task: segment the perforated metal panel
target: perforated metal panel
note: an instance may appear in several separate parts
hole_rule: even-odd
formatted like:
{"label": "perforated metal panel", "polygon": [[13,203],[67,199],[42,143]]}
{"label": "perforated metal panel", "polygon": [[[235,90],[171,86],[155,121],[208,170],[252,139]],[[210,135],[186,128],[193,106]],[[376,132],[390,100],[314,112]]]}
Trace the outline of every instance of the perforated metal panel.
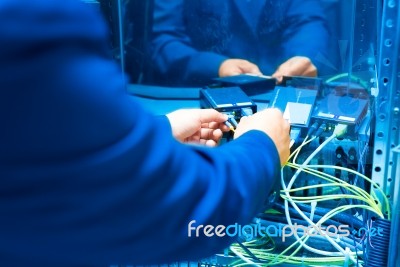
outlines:
{"label": "perforated metal panel", "polygon": [[384,2],[381,36],[378,69],[378,94],[376,100],[376,115],[375,138],[373,168],[372,179],[381,186],[389,197],[393,197],[393,181],[395,178],[395,172],[393,154],[393,148],[397,146],[399,142],[399,99],[400,91],[398,86],[400,85],[400,62],[398,58],[400,46],[400,21],[398,18],[400,7],[398,1],[388,0]]}
{"label": "perforated metal panel", "polygon": [[376,115],[375,138],[372,179],[380,185],[391,201],[392,205],[392,226],[391,241],[388,266],[399,266],[395,264],[400,260],[395,256],[398,250],[399,226],[399,187],[400,171],[396,147],[399,145],[400,131],[399,133],[400,93],[400,62],[399,58],[400,40],[400,22],[399,18],[400,10],[400,5],[398,1],[392,0],[385,0],[383,4],[383,13],[378,68],[378,94],[376,100]]}

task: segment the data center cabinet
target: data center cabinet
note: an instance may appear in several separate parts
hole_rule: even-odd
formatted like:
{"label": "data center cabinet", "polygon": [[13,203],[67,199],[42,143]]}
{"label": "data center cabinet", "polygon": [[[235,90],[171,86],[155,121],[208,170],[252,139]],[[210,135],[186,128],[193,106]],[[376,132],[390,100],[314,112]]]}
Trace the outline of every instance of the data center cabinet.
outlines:
{"label": "data center cabinet", "polygon": [[[334,7],[337,13],[335,32],[339,62],[336,66],[337,74],[322,78],[324,86],[318,89],[329,98],[320,98],[319,105],[325,104],[328,108],[319,116],[313,116],[309,128],[295,133],[300,142],[295,145],[289,162],[282,171],[280,197],[270,209],[256,217],[251,225],[242,228],[242,236],[228,249],[221,253],[196,264],[203,266],[395,266],[400,266],[399,226],[400,222],[399,192],[400,188],[400,66],[400,2],[392,0],[348,0],[344,1],[323,1],[329,7]],[[355,118],[342,115],[356,113]],[[315,125],[315,129],[310,132],[310,128]]]}

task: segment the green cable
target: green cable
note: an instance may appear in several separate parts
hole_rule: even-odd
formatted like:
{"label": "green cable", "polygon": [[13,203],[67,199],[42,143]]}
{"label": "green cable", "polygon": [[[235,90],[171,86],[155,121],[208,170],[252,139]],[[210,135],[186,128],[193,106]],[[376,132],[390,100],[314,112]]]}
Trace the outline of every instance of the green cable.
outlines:
{"label": "green cable", "polygon": [[[371,200],[367,202],[372,206],[375,206],[380,213],[382,213],[381,209],[379,209],[379,207],[375,202],[374,198],[369,195],[366,191],[356,186],[348,184],[348,183],[340,179],[333,176],[317,170],[313,169],[310,168],[311,165],[310,165],[306,167],[301,167],[302,171],[309,173],[315,176],[320,178],[331,182],[336,181],[343,185],[347,190],[354,193],[353,189],[357,191],[367,199]],[[288,163],[287,166],[295,168],[300,169],[300,166],[296,165],[297,164]],[[328,167],[330,166],[322,165],[314,165],[314,167],[317,166],[324,166]]]}
{"label": "green cable", "polygon": [[[370,205],[375,207],[376,205],[377,210],[381,211],[380,210],[379,208],[376,204],[373,200],[374,199],[370,199],[368,193],[364,191],[360,188],[355,186],[353,186],[355,190],[349,188],[349,187],[343,186],[348,190],[356,194],[354,191],[358,191],[359,193],[358,195],[364,196],[366,200],[363,200],[366,202],[370,204]],[[307,169],[305,168],[302,170],[304,171]],[[325,179],[324,177],[320,177],[320,178]],[[329,194],[328,196],[325,196],[328,198]],[[335,177],[334,177],[334,178],[338,179]],[[328,178],[327,180],[329,180]],[[345,183],[344,181],[343,183]]]}
{"label": "green cable", "polygon": [[[331,210],[320,219],[315,225],[321,225],[327,220],[348,209],[359,208],[366,209],[383,216],[382,211],[375,201],[375,199],[363,189],[343,181],[325,173],[318,172],[310,167],[323,167],[336,169],[334,168],[339,166],[313,165],[299,167],[297,164],[288,162],[286,166],[296,168],[311,174],[320,178],[331,182],[331,184],[323,184],[287,190],[287,192],[293,192],[306,189],[322,187],[334,187],[332,186],[342,187],[355,195],[344,195],[339,194],[326,196],[318,198],[320,200],[329,200],[346,197],[347,198],[354,198],[360,200],[370,205],[349,205],[341,206]],[[309,264],[325,263],[330,264],[336,260],[336,263],[344,263],[345,259],[345,256],[311,258],[295,257],[295,256],[309,238],[309,236],[302,236],[288,247],[284,251],[277,255],[273,253],[262,251],[258,248],[247,248],[256,256],[263,260],[272,260],[272,262],[261,266],[271,266],[287,262],[298,265],[304,265],[305,262]],[[369,181],[379,189],[385,199],[387,209],[389,206],[388,201],[381,188],[379,187],[367,177],[355,171],[341,167],[339,169],[353,173]],[[307,136],[302,144],[290,155],[289,160],[294,156],[294,163],[303,147],[315,139],[315,137],[307,141]],[[294,197],[289,195],[289,197],[282,197],[294,202],[300,202],[296,199],[307,199],[307,197]],[[290,255],[284,255],[289,251],[298,243],[301,243],[298,246]],[[235,251],[244,254],[247,254],[242,248],[238,247]],[[244,266],[256,263],[242,263],[234,266]],[[357,253],[351,252],[352,256],[362,255],[361,251]],[[270,214],[271,210],[266,212]],[[376,196],[376,195],[373,191],[372,194]],[[307,200],[311,201],[312,197]],[[388,216],[390,219],[390,212]]]}
{"label": "green cable", "polygon": [[308,165],[309,168],[326,168],[337,169],[349,172],[354,174],[362,178],[370,183],[375,187],[376,187],[381,194],[385,202],[387,211],[388,213],[388,219],[389,221],[391,217],[390,210],[390,205],[388,200],[386,196],[381,187],[379,187],[377,183],[376,183],[366,176],[354,170],[347,168],[338,166],[322,165]]}
{"label": "green cable", "polygon": [[368,88],[368,82],[354,75],[350,75],[349,73],[343,73],[332,77],[326,80],[325,83],[328,84],[336,80],[347,77],[350,77],[350,79],[359,84],[367,90]]}

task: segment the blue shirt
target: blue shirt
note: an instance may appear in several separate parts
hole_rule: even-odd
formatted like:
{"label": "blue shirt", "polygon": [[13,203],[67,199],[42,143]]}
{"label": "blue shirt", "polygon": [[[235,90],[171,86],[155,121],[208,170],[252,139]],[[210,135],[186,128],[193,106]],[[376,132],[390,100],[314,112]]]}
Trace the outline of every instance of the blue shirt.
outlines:
{"label": "blue shirt", "polygon": [[279,157],[273,142],[262,132],[252,131],[232,142],[214,149],[181,144],[172,137],[169,121],[164,117],[156,118],[144,111],[134,99],[125,93],[121,71],[111,58],[105,26],[98,13],[77,1],[52,1],[42,0],[28,1],[2,0],[0,6],[0,181],[0,266],[95,266],[166,263],[179,260],[195,260],[212,254],[227,246],[232,241],[227,238],[188,237],[188,223],[196,219],[196,224],[227,225],[235,223],[248,223],[263,207],[264,201],[279,173]]}

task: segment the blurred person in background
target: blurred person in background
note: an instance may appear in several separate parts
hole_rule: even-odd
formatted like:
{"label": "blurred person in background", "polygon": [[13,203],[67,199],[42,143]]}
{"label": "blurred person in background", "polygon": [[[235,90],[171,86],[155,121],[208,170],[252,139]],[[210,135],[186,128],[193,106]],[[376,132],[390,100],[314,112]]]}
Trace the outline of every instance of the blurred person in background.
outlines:
{"label": "blurred person in background", "polygon": [[328,53],[329,33],[323,9],[319,0],[236,0],[228,1],[200,0],[196,1],[188,0],[155,0],[153,34],[151,45],[152,66],[153,70],[151,83],[173,86],[205,86],[214,78],[248,73],[256,75],[271,75],[281,82],[282,76],[315,76],[323,71],[323,66],[315,59],[319,57],[326,58]]}

